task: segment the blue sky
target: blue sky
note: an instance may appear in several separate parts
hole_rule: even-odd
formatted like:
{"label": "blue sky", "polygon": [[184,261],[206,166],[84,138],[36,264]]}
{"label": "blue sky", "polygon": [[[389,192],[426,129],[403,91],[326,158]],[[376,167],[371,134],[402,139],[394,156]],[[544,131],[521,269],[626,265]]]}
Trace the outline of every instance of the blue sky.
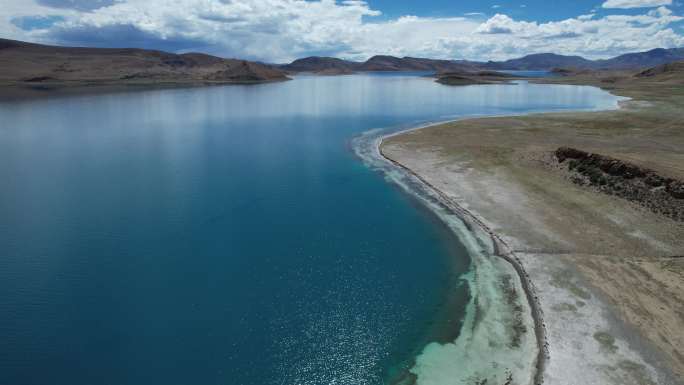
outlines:
{"label": "blue sky", "polygon": [[[385,0],[372,0],[368,3],[374,8],[382,10],[385,17],[393,18],[408,14],[426,17],[445,17],[475,12],[490,15],[497,13],[503,13],[527,21],[545,22],[570,18],[596,10],[601,14],[609,14],[614,12],[601,8],[601,1],[587,0],[567,1],[549,0],[509,1],[498,1],[494,0],[480,1],[441,0],[427,1]],[[622,9],[621,14],[639,14],[640,8],[628,9]],[[668,5],[672,10],[682,8],[674,2]]]}
{"label": "blue sky", "polygon": [[438,0],[432,1],[377,0],[369,2],[372,7],[381,9],[386,16],[393,17],[410,14],[427,17],[443,17],[477,12],[488,14],[499,12],[517,16],[526,20],[547,21],[556,20],[562,18],[567,18],[586,13],[596,7],[597,2],[584,0],[576,1],[541,1],[537,0],[525,1],[472,1]]}
{"label": "blue sky", "polygon": [[376,54],[454,59],[501,60],[533,53],[552,52],[602,58],[660,47],[684,47],[683,7],[678,0],[593,0],[565,1],[547,0],[495,1],[424,0],[420,1],[386,0],[46,0],[3,0],[0,10],[0,37],[63,45],[152,48],[178,52],[199,51],[226,57],[237,57],[274,62],[285,62],[302,56],[323,55],[362,60]]}

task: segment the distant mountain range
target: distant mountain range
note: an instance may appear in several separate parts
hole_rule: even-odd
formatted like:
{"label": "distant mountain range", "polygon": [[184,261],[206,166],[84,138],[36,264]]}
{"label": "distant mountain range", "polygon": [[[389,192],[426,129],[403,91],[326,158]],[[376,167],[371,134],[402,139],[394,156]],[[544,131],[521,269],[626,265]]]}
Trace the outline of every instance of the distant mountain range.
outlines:
{"label": "distant mountain range", "polygon": [[274,65],[234,59],[227,59],[200,53],[177,54],[153,50],[125,48],[89,48],[49,46],[4,39],[0,39],[0,85],[18,85],[35,87],[116,84],[165,84],[254,83],[283,80],[288,80],[287,73],[308,72],[330,75],[369,71],[428,71],[442,74],[444,82],[455,84],[499,81],[501,75],[491,72],[503,70],[549,70],[563,68],[570,73],[574,70],[602,69],[613,70],[641,70],[684,60],[684,49],[656,49],[645,52],[627,54],[605,60],[590,60],[577,56],[566,56],[554,54],[535,54],[516,59],[499,62],[479,62],[459,60],[442,60],[408,57],[401,58],[383,55],[375,56],[364,62],[357,62],[328,57],[311,57],[300,59],[285,65]]}
{"label": "distant mountain range", "polygon": [[424,71],[447,72],[475,70],[549,70],[558,68],[608,70],[632,70],[648,68],[678,61],[684,60],[684,47],[673,49],[655,49],[648,51],[621,55],[614,58],[602,60],[591,60],[578,56],[567,56],[550,53],[534,54],[511,60],[482,62],[459,60],[441,60],[407,57],[401,58],[390,56],[375,56],[364,62],[349,61],[336,58],[324,57],[309,57],[296,60],[292,63],[280,66],[281,69],[292,72],[308,72],[337,71],[343,72],[384,71]]}
{"label": "distant mountain range", "polygon": [[293,72],[311,72],[315,73],[336,71],[340,73],[355,72],[386,71],[423,71],[446,72],[461,71],[469,69],[475,70],[479,68],[477,64],[464,61],[455,61],[408,57],[400,58],[392,56],[382,55],[372,57],[365,62],[360,62],[350,61],[329,57],[309,57],[296,60],[289,64],[281,65],[280,68],[286,71]]}
{"label": "distant mountain range", "polygon": [[679,61],[684,60],[684,48],[666,49],[659,48],[644,52],[626,54],[610,59],[597,61],[599,69],[621,69],[644,68],[652,67]]}

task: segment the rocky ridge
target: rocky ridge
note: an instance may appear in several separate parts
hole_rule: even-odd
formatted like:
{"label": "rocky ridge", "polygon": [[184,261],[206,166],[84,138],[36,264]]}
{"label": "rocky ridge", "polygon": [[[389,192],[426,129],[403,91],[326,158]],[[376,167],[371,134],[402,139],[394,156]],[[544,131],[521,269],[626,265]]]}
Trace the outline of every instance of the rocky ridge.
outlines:
{"label": "rocky ridge", "polygon": [[678,221],[684,221],[684,182],[660,175],[656,171],[646,168],[615,158],[567,147],[560,147],[554,153],[559,165],[566,165],[572,182],[579,185],[590,186],[604,193],[617,196],[634,202],[652,211],[666,216]]}

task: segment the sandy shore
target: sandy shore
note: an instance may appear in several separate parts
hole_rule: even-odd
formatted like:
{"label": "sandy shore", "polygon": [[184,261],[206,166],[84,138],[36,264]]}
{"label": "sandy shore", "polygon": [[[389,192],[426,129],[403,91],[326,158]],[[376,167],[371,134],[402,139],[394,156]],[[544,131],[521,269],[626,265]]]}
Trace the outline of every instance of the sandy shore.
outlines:
{"label": "sandy shore", "polygon": [[[536,327],[537,364],[540,369],[534,382],[557,384],[679,384],[684,374],[684,270],[684,237],[684,225],[626,200],[598,192],[590,187],[574,184],[555,162],[552,153],[557,147],[569,145],[635,162],[676,178],[682,178],[684,134],[674,122],[681,121],[682,89],[654,83],[614,85],[614,93],[634,98],[619,111],[543,114],[521,117],[472,119],[433,126],[385,138],[381,146],[383,156],[417,177],[436,191],[442,200],[470,224],[481,228],[498,248],[492,254],[506,257],[516,269],[527,297]],[[574,79],[579,84],[592,84],[590,80]]]}
{"label": "sandy shore", "polygon": [[[378,151],[388,162],[401,169],[421,182],[426,189],[431,189],[438,198],[441,205],[460,219],[466,227],[467,232],[484,234],[491,248],[488,256],[501,258],[511,265],[515,271],[519,280],[522,291],[529,308],[534,330],[536,346],[536,355],[533,360],[534,364],[534,371],[531,377],[536,384],[543,383],[543,374],[548,354],[547,347],[546,329],[544,323],[543,313],[534,284],[530,279],[520,259],[506,242],[486,225],[476,214],[466,209],[412,169],[403,165],[385,154],[383,150],[383,143],[385,139],[391,138],[394,134],[381,139],[378,145]],[[465,235],[460,231],[459,236],[463,237]],[[482,380],[487,379],[483,376]]]}
{"label": "sandy shore", "polygon": [[433,343],[426,346],[416,359],[409,371],[401,374],[400,378],[389,379],[394,383],[404,385],[419,383],[428,384],[442,384],[460,380],[470,383],[534,383],[543,348],[538,342],[543,340],[543,336],[536,335],[536,316],[539,312],[535,302],[527,299],[524,294],[534,292],[528,281],[519,279],[520,266],[498,237],[479,223],[476,217],[470,215],[415,174],[383,157],[380,152],[382,138],[378,132],[368,132],[354,140],[353,148],[369,167],[383,172],[388,179],[401,186],[405,191],[424,203],[434,213],[457,235],[462,245],[467,249],[471,265],[468,273],[460,278],[468,287],[470,298],[461,327],[457,332],[458,336],[454,342],[445,344]]}

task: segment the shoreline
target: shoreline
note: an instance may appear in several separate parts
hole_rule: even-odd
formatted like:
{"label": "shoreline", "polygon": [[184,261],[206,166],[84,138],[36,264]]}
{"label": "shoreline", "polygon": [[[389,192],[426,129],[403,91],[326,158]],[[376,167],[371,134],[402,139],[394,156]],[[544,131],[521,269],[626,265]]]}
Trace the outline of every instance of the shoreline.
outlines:
{"label": "shoreline", "polygon": [[[544,373],[550,373],[551,381],[565,383],[571,376],[576,375],[594,380],[598,378],[608,379],[607,383],[628,383],[641,380],[625,379],[624,373],[632,374],[634,378],[642,378],[643,383],[677,383],[677,368],[669,363],[659,362],[663,353],[660,345],[653,345],[652,336],[642,334],[644,329],[634,328],[631,319],[622,313],[623,307],[615,303],[615,292],[605,295],[606,285],[594,287],[596,277],[586,267],[590,262],[573,260],[578,253],[588,253],[580,250],[576,251],[569,250],[553,251],[554,247],[541,243],[536,246],[542,246],[540,250],[528,250],[530,238],[521,237],[503,229],[498,217],[491,223],[491,213],[487,215],[487,210],[481,211],[471,207],[472,201],[464,200],[463,195],[449,187],[455,182],[464,181],[471,184],[470,189],[482,185],[506,189],[506,184],[490,177],[485,178],[481,175],[481,164],[465,169],[457,166],[445,158],[442,142],[453,138],[458,141],[457,136],[458,130],[445,136],[449,127],[464,127],[472,131],[476,128],[482,129],[489,126],[480,122],[488,123],[492,121],[497,128],[517,128],[510,122],[537,120],[554,122],[574,119],[578,121],[582,118],[592,120],[596,116],[619,117],[624,120],[631,117],[656,112],[669,102],[676,105],[674,96],[669,99],[645,97],[639,92],[629,88],[607,87],[601,83],[574,79],[540,79],[538,84],[559,84],[592,86],[603,90],[618,98],[615,108],[610,109],[598,108],[586,110],[555,112],[532,112],[523,114],[488,117],[467,117],[415,127],[383,136],[377,143],[379,153],[385,161],[409,174],[440,196],[444,204],[452,207],[454,212],[463,219],[467,219],[488,234],[494,243],[502,248],[495,255],[504,259],[515,268],[532,310],[539,349],[534,383],[539,385],[544,379]],[[585,346],[597,341],[602,345],[601,350],[605,348],[602,344],[607,343],[609,349],[619,349],[620,361],[616,358],[593,357],[593,353],[583,359],[592,366],[593,373],[573,372],[573,363],[578,370],[577,362],[569,362],[569,367],[565,369],[567,354],[572,354],[571,350],[576,348],[569,345],[569,339],[582,338],[581,344],[585,345],[583,353],[591,347]],[[575,271],[565,284],[574,286],[566,289],[584,290],[591,299],[590,304],[586,309],[577,310],[574,305],[558,302],[568,300],[566,293],[557,293],[552,286],[560,288],[560,283],[545,282],[558,266]],[[586,319],[576,318],[590,327],[602,327],[616,335],[622,340],[617,340],[607,332],[595,333],[593,342],[589,334],[577,335],[577,330],[561,331],[561,336],[558,335],[559,330],[567,320],[567,316],[559,315],[561,307],[573,308]],[[657,246],[659,242],[650,238],[652,228],[645,227],[646,234],[641,233],[641,229],[625,235],[639,237],[641,241]],[[466,146],[478,141],[471,133],[470,144],[460,144],[467,151],[472,150]],[[479,176],[471,177],[464,174],[474,169]],[[597,314],[592,318],[585,313],[590,308]],[[549,368],[550,355],[558,357]],[[546,320],[544,310],[550,311],[550,320]],[[671,244],[676,251],[680,245],[679,241]],[[552,129],[550,134],[552,138],[551,142],[557,140]],[[515,191],[523,196],[532,198],[523,191]],[[508,175],[517,183],[518,175]],[[537,230],[553,233],[553,228]],[[577,299],[578,305],[585,306],[584,301]],[[588,274],[592,277],[589,282],[583,277]],[[620,373],[606,374],[609,369]],[[559,300],[548,293],[559,294]],[[481,155],[477,154],[464,157],[473,160],[472,156]],[[547,322],[551,322],[551,331],[547,327]],[[453,199],[450,195],[454,196],[454,190],[458,199]],[[600,256],[614,254],[602,252]],[[502,225],[510,225],[510,219]],[[658,378],[658,382],[652,382],[652,378]],[[497,143],[496,137],[489,142]],[[451,165],[452,170],[447,170],[447,165]],[[550,260],[541,256],[552,256]],[[394,155],[387,154],[388,148]],[[625,245],[611,245],[619,248]],[[593,143],[591,138],[584,141]],[[466,179],[458,179],[457,174]],[[608,202],[610,198],[600,198]],[[465,207],[457,201],[465,202]],[[484,166],[486,172],[492,171]],[[475,205],[483,203],[476,200]],[[551,344],[552,353],[548,353]],[[432,181],[439,181],[438,186]],[[493,206],[500,206],[497,201]],[[680,230],[674,229],[675,235]],[[574,325],[574,330],[581,327]],[[392,144],[385,146],[389,140]],[[395,140],[390,140],[396,137],[402,137]],[[614,222],[616,218],[608,218]],[[581,285],[580,289],[573,285]],[[552,332],[553,338],[548,337]],[[673,354],[677,357],[676,349]],[[651,93],[663,92],[659,90]],[[601,367],[600,361],[604,362]]]}
{"label": "shoreline", "polygon": [[133,92],[143,92],[167,90],[177,90],[227,86],[254,86],[288,82],[292,78],[255,81],[171,81],[147,82],[69,82],[36,84],[16,83],[0,83],[0,103],[15,103],[71,97],[95,96],[113,94]]}
{"label": "shoreline", "polygon": [[[403,131],[382,137],[378,144],[379,154],[388,162],[408,173],[439,196],[443,205],[451,212],[462,220],[467,227],[469,231],[473,231],[472,226],[476,226],[482,231],[488,234],[494,248],[494,256],[501,258],[510,264],[516,271],[521,284],[524,290],[526,299],[532,310],[531,316],[534,320],[538,351],[536,359],[536,371],[533,376],[535,385],[543,383],[543,375],[546,361],[548,354],[546,332],[543,313],[534,284],[530,279],[521,262],[507,243],[485,224],[474,214],[452,200],[444,193],[413,170],[386,156],[382,150],[382,145],[385,138],[407,132]],[[429,127],[425,127],[410,129],[408,131]]]}

